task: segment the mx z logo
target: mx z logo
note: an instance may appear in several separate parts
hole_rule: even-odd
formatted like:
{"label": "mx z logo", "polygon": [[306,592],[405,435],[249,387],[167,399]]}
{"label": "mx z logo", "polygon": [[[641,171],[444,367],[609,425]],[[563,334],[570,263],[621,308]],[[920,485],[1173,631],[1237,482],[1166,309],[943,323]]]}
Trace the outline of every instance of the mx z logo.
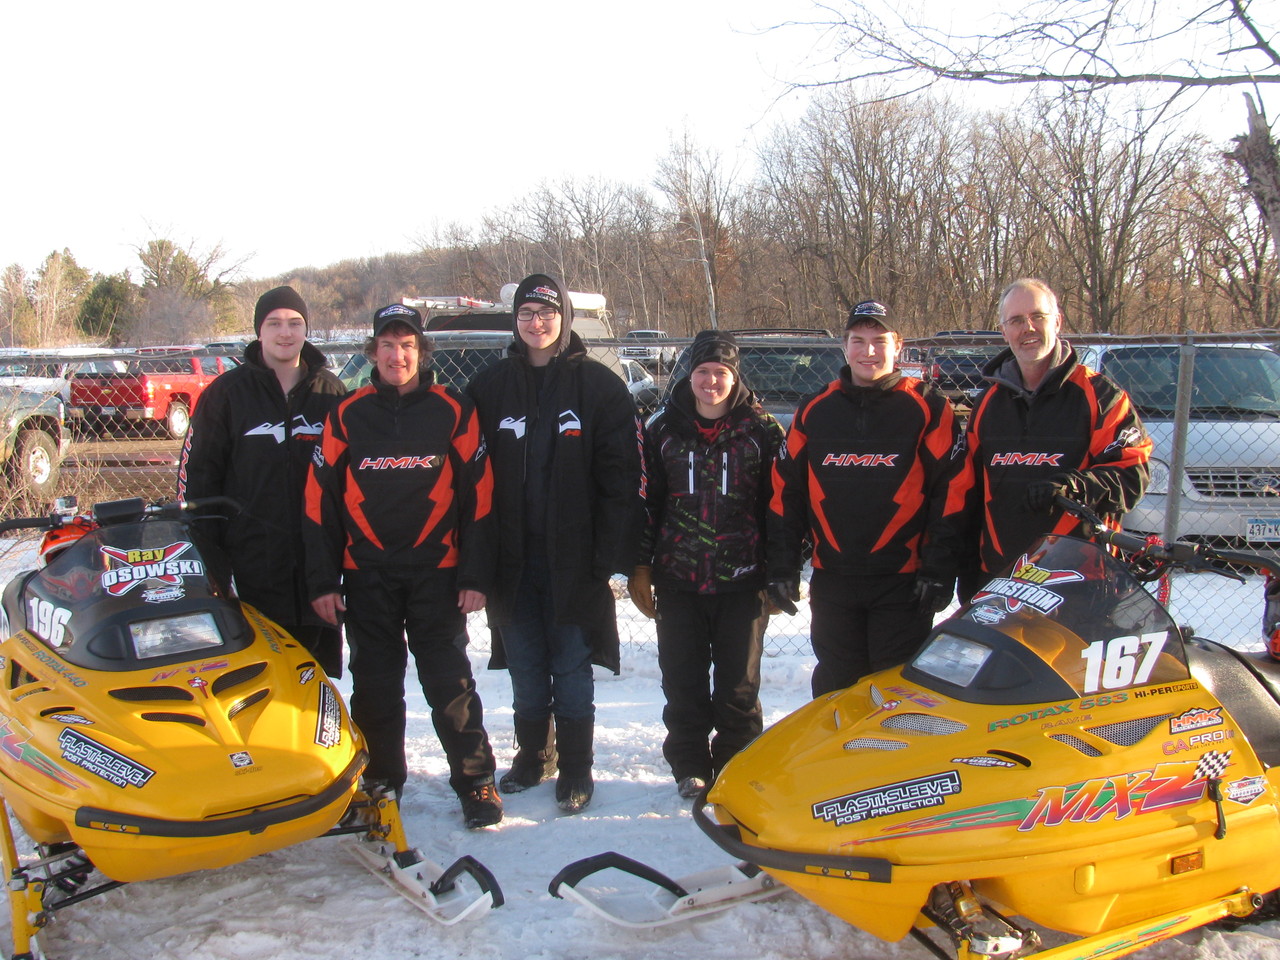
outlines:
{"label": "mx z logo", "polygon": [[[265,422],[245,432],[245,436],[272,436],[279,445],[285,442],[285,430],[283,421],[279,423]],[[301,414],[294,417],[291,432],[293,436],[314,439],[318,439],[323,432],[323,424],[309,424]]]}
{"label": "mx z logo", "polygon": [[526,428],[526,421],[524,417],[517,418],[509,417],[504,417],[500,422],[498,430],[511,430],[517,439],[521,439],[525,436]]}

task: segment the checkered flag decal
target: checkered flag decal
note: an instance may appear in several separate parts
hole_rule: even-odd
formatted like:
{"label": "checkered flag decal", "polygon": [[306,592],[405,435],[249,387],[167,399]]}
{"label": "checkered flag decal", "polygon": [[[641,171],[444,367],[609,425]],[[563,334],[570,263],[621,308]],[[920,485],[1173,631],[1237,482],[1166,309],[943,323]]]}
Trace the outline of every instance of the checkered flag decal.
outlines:
{"label": "checkered flag decal", "polygon": [[1219,777],[1229,765],[1232,751],[1221,752],[1212,750],[1202,755],[1196,766],[1195,779],[1203,779],[1207,780]]}

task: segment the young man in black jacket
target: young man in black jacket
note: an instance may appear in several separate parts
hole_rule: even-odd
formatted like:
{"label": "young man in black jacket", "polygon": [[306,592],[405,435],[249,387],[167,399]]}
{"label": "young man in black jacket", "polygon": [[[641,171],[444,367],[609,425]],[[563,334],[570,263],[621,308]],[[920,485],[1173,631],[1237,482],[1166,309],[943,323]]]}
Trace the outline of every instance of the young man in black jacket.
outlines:
{"label": "young man in black jacket", "polygon": [[761,596],[766,585],[765,530],[773,461],[784,437],[780,426],[739,379],[739,350],[733,336],[716,330],[699,332],[690,349],[690,374],[675,385],[670,398],[645,428],[646,524],[637,566],[627,585],[638,610],[657,621],[658,653],[666,704],[662,715],[668,732],[662,747],[682,797],[693,799],[732,757],[763,731],[759,690],[763,634],[769,620]]}
{"label": "young man in black jacket", "polygon": [[409,651],[450,769],[450,783],[460,799],[467,828],[489,826],[502,820],[502,804],[494,783],[495,764],[466,648],[466,615],[484,608],[493,568],[492,476],[473,404],[451,387],[435,383],[420,316],[413,308],[394,303],[375,313],[374,335],[365,348],[375,367],[370,383],[344,398],[330,415],[307,482],[305,534],[311,600],[316,613],[335,626],[344,611],[352,679],[351,713],[371,752],[365,782],[380,781],[398,794],[406,781],[404,685]]}
{"label": "young man in black jacket", "polygon": [[254,325],[258,339],[247,346],[244,363],[216,378],[204,392],[194,412],[181,454],[177,487],[179,500],[223,495],[239,501],[243,512],[212,528],[231,561],[239,596],[307,646],[328,676],[340,677],[342,669],[340,630],[316,617],[309,603],[303,571],[302,518],[303,491],[308,468],[326,418],[346,389],[326,367],[326,358],[307,341],[307,304],[292,287],[281,286],[265,292],[256,303]]}
{"label": "young man in black jacket", "polygon": [[507,357],[478,374],[466,388],[478,409],[495,476],[495,507],[500,527],[498,576],[488,608],[490,625],[496,626],[491,667],[510,670],[518,751],[511,770],[499,782],[504,793],[518,792],[541,783],[557,766],[556,801],[565,812],[581,811],[593,796],[594,662],[619,672],[619,643],[610,575],[631,570],[640,514],[639,424],[627,386],[609,368],[586,357],[586,348],[571,328],[574,308],[559,281],[537,273],[520,282],[513,300],[515,337]]}

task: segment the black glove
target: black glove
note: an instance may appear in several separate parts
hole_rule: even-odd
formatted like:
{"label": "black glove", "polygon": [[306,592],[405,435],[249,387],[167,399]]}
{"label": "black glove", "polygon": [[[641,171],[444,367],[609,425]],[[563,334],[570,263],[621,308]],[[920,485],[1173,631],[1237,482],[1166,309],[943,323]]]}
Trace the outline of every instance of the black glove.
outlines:
{"label": "black glove", "polygon": [[1039,513],[1052,509],[1056,496],[1063,496],[1081,502],[1084,494],[1084,485],[1080,477],[1064,473],[1053,475],[1046,479],[1035,480],[1029,483],[1026,489],[1026,505],[1033,512]]}
{"label": "black glove", "polygon": [[780,611],[792,615],[796,615],[798,611],[795,601],[800,599],[799,583],[800,579],[799,574],[788,578],[770,580],[766,591],[769,602]]}
{"label": "black glove", "polygon": [[913,588],[917,609],[922,613],[937,614],[944,610],[950,605],[954,592],[954,580],[946,581],[925,575],[918,575]]}

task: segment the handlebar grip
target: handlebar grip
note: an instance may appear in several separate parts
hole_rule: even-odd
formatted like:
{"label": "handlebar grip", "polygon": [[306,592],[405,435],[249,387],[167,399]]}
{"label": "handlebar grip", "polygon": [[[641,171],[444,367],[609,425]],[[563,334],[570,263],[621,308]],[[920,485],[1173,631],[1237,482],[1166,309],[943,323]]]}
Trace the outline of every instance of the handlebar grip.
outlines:
{"label": "handlebar grip", "polygon": [[17,529],[53,529],[53,523],[51,518],[46,516],[37,518],[16,518],[0,522],[0,534]]}

